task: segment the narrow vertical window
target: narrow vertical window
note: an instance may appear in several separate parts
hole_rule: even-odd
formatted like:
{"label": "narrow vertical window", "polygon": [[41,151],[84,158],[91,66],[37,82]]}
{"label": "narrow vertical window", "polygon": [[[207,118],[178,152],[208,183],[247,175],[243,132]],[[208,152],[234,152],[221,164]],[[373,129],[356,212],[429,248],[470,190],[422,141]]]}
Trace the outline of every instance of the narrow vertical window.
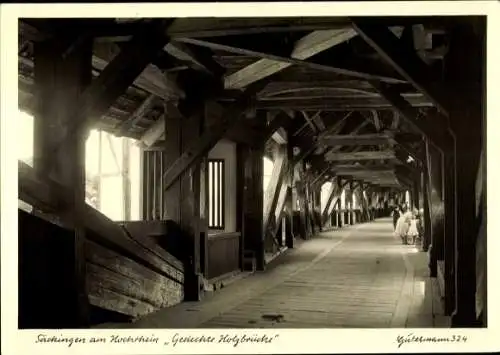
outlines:
{"label": "narrow vertical window", "polygon": [[224,206],[225,198],[225,171],[224,160],[220,159],[210,159],[208,163],[209,183],[209,229],[225,229],[225,204]]}

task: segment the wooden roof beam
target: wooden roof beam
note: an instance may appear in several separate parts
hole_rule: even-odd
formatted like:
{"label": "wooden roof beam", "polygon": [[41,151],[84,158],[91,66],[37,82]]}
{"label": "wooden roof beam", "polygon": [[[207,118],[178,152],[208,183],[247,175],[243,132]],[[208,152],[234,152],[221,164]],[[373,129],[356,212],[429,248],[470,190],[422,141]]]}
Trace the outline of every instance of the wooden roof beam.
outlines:
{"label": "wooden roof beam", "polygon": [[[166,76],[155,65],[148,65],[136,79],[134,85],[159,97],[166,99],[173,97],[185,97],[182,89],[177,86],[174,79]],[[123,40],[130,41],[135,33],[147,30],[151,23],[136,23],[115,25],[111,26],[104,23],[106,20],[101,19],[97,20],[93,19],[92,26],[85,26],[85,36],[95,37],[104,31],[108,35],[115,35],[119,32],[128,34]],[[43,23],[39,19],[33,20],[27,21],[23,20],[19,21],[19,26],[20,32],[29,39],[34,41],[38,41],[52,38],[57,35],[57,26],[52,26],[53,22]],[[94,47],[94,55],[92,59],[92,64],[95,69],[102,71],[120,52],[120,46],[114,43],[101,43],[95,40]],[[163,33],[167,36],[168,29],[166,26]],[[154,62],[154,56],[150,62]]]}
{"label": "wooden roof beam", "polygon": [[[224,36],[228,36],[249,35],[263,33],[267,34],[272,33],[285,33],[301,31],[302,32],[320,30],[343,29],[351,27],[349,21],[344,17],[331,17],[293,18],[219,18],[210,17],[206,18],[198,18],[194,21],[193,18],[176,18],[169,29],[167,34],[173,38],[200,38]],[[126,41],[130,40],[132,34],[137,27],[144,24],[139,20],[145,20],[142,18],[135,18],[120,22],[104,19],[92,19],[92,35],[99,41]],[[26,31],[31,37],[36,40],[45,38],[44,34],[29,32],[29,27]],[[34,21],[31,20],[27,22],[23,20],[23,23],[30,24]]]}
{"label": "wooden roof beam", "polygon": [[155,95],[152,94],[147,97],[133,113],[124,121],[117,127],[115,135],[118,137],[122,136],[139,121],[154,104],[156,99]]}
{"label": "wooden roof beam", "polygon": [[[261,100],[257,101],[256,105],[258,109],[282,109],[305,110],[338,111],[362,111],[383,110],[388,110],[393,109],[393,106],[383,98],[357,98],[343,99],[331,98],[309,99],[279,100]],[[433,107],[433,104],[424,98],[412,98],[407,100],[413,107]]]}
{"label": "wooden roof beam", "polygon": [[310,122],[314,127],[314,132],[320,132],[325,130],[326,126],[321,116],[322,111],[317,111],[312,117],[305,111],[301,111],[302,114],[306,120],[306,121],[310,121]]}
{"label": "wooden roof beam", "polygon": [[372,117],[373,119],[373,123],[377,131],[380,131],[382,127],[381,124],[381,123],[377,110],[371,110]]}
{"label": "wooden roof beam", "polygon": [[163,137],[165,137],[165,115],[163,114],[143,133],[139,140],[139,144],[146,149],[151,147],[158,141]]}
{"label": "wooden roof beam", "polygon": [[[354,91],[368,95],[378,95],[373,90],[372,86],[366,80],[358,79],[351,79],[323,80],[316,76],[305,78],[307,80],[302,80],[293,76],[293,73],[288,72],[288,73],[283,72],[275,75],[272,82],[259,93],[259,97],[264,98],[269,98],[278,95],[303,91],[320,89],[325,90],[342,90],[346,92],[350,92]],[[414,94],[419,92],[410,84],[406,83],[404,84],[392,84],[397,87],[402,94]]]}
{"label": "wooden roof beam", "polygon": [[[279,129],[279,126],[286,123],[286,116],[284,119],[281,115],[274,120],[272,122],[264,132],[259,132],[248,122],[243,120],[237,125],[228,130],[225,134],[225,137],[233,141],[253,145],[268,139],[268,130],[272,130]],[[165,125],[165,119],[174,116],[178,116],[185,120],[184,116],[172,102],[164,102],[166,113],[160,116],[156,122],[141,136],[139,144],[145,149],[150,150],[160,140],[166,138]],[[163,145],[158,149],[163,150]]]}
{"label": "wooden roof beam", "polygon": [[387,159],[391,160],[396,158],[395,153],[392,151],[386,150],[388,151],[366,151],[345,153],[341,152],[333,153],[335,152],[330,152],[325,155],[326,161],[348,161],[371,160],[376,160]]}
{"label": "wooden roof beam", "polygon": [[331,177],[326,177],[326,176],[330,170],[330,167],[328,166],[322,169],[311,182],[312,185],[320,183],[323,184],[325,179],[329,179]]}
{"label": "wooden roof beam", "polygon": [[345,17],[329,17],[297,18],[247,18],[200,18],[195,21],[191,18],[179,18],[175,20],[169,34],[173,37],[177,38],[181,37],[198,38],[227,36],[250,35],[254,34],[285,33],[300,31],[328,30],[335,29],[343,29],[351,27]]}
{"label": "wooden roof beam", "polygon": [[402,140],[396,136],[395,140],[399,147],[403,150],[414,159],[422,166],[422,165],[424,161],[424,157],[422,153],[414,149],[407,143]]}
{"label": "wooden roof beam", "polygon": [[393,90],[388,86],[377,82],[371,82],[372,86],[386,99],[415,131],[425,136],[437,147],[442,150],[446,150],[451,148],[453,144],[453,139],[448,129],[443,121],[443,117],[437,116],[431,121],[420,116],[418,109],[414,107],[397,92]]}
{"label": "wooden roof beam", "polygon": [[[340,132],[341,129],[345,126],[347,119],[348,118],[352,115],[353,111],[350,111],[335,125],[327,128],[325,131],[321,132],[318,136],[318,142],[322,141],[321,140],[321,137],[326,136],[329,134],[334,134]],[[320,143],[320,145],[316,151],[316,154],[321,154],[324,152],[327,147],[326,145],[321,145]]]}
{"label": "wooden roof beam", "polygon": [[68,129],[66,135],[61,138],[55,149],[57,150],[64,146],[66,141],[74,139],[74,136],[81,126],[90,126],[92,122],[102,116],[116,100],[134,81],[169,40],[164,34],[167,27],[170,21],[153,21],[147,31],[145,30],[135,36],[106,67],[101,73],[87,88],[81,95],[78,102],[75,105],[75,110],[73,116],[74,125]]}
{"label": "wooden roof beam", "polygon": [[[358,132],[359,132],[369,124],[369,122],[365,120],[363,120],[358,124],[351,130],[347,133],[346,131],[346,134],[353,135],[353,136],[358,134]],[[339,150],[342,146],[338,146],[330,149],[330,151],[335,151]],[[327,136],[327,134],[323,134],[318,136],[318,139],[322,139],[322,137]],[[351,115],[346,115],[342,121],[348,117]]]}
{"label": "wooden roof beam", "polygon": [[318,111],[313,117],[312,119],[316,126],[318,127],[319,131],[324,131],[326,128],[326,126],[321,116],[321,111]]}
{"label": "wooden roof beam", "polygon": [[[192,18],[177,18],[169,30],[169,35],[176,38],[181,37],[199,38],[243,35],[300,32],[320,30],[343,29],[351,27],[351,21],[346,17],[342,16],[340,17],[268,17],[250,18],[246,17],[226,18],[198,18],[194,22]],[[432,18],[428,17],[415,17],[410,17],[373,18],[375,22],[387,24],[395,25],[390,29],[400,36],[403,26],[417,24],[424,24],[426,32],[431,33],[443,33],[444,28],[442,21],[439,17]]]}
{"label": "wooden roof beam", "polygon": [[363,179],[372,177],[374,178],[378,178],[386,176],[390,176],[393,175],[394,171],[390,169],[380,170],[374,171],[370,169],[366,170],[353,170],[335,169],[333,170],[336,174],[341,175],[348,175],[354,177],[361,178]]}
{"label": "wooden roof beam", "polygon": [[184,119],[184,116],[173,102],[169,102],[165,101],[164,104],[164,112],[149,129],[144,132],[140,139],[140,142],[143,148],[149,148],[153,146],[156,142],[166,135],[165,128],[165,120],[171,117],[175,117],[179,118]]}
{"label": "wooden roof beam", "polygon": [[224,74],[225,69],[218,64],[211,56],[200,53],[199,48],[192,48],[188,45],[178,42],[174,43],[169,43],[163,48],[167,53],[175,58],[180,61],[189,63],[189,66],[196,70],[212,76],[216,78],[220,78]]}
{"label": "wooden roof beam", "polygon": [[274,132],[271,138],[277,143],[280,144],[285,144],[288,142],[288,138],[287,131],[282,127],[280,127]]}
{"label": "wooden roof beam", "polygon": [[297,127],[293,127],[294,131],[293,130],[293,135],[294,137],[299,135],[304,129],[310,125],[308,124],[310,123],[306,122],[304,123],[300,126],[301,127],[297,129]]}
{"label": "wooden roof beam", "polygon": [[212,125],[210,130],[205,131],[196,142],[183,153],[170,167],[163,175],[163,184],[165,191],[190,167],[198,161],[202,155],[208,153],[219,140],[225,136],[226,132],[241,121],[241,117],[245,111],[252,107],[256,92],[262,89],[262,83],[260,84],[250,85],[244,92],[239,100],[229,106],[222,114],[218,122]]}
{"label": "wooden roof beam", "polygon": [[[313,139],[315,140],[311,140],[308,144],[305,144],[301,147],[302,151],[298,154],[300,155],[295,158],[295,163],[301,161],[312,153],[317,149],[317,139]],[[325,131],[318,136],[319,139],[319,137],[329,133],[330,132],[337,132],[341,130],[344,126],[347,119],[350,115],[351,114],[346,114],[343,118],[339,120]]]}
{"label": "wooden roof beam", "polygon": [[399,126],[400,122],[400,114],[398,110],[394,110],[393,113],[393,117],[391,125],[391,129],[393,130],[397,130]]}
{"label": "wooden roof beam", "polygon": [[359,35],[402,76],[416,87],[421,92],[428,97],[445,116],[449,116],[449,112],[452,106],[452,102],[450,98],[453,91],[448,87],[443,87],[442,84],[436,84],[432,79],[429,68],[422,60],[414,49],[404,45],[389,29],[387,26],[369,23],[371,21],[358,18],[352,18],[354,27]]}
{"label": "wooden roof beam", "polygon": [[[306,111],[301,111],[302,114],[305,120],[310,127],[311,127],[312,131],[316,133],[318,130],[318,128],[314,125],[313,120],[313,118],[309,117],[309,116]],[[319,115],[320,113],[320,111],[319,110],[315,116]]]}
{"label": "wooden roof beam", "polygon": [[[229,41],[223,37],[216,42],[211,40],[205,40],[193,38],[177,38],[176,41],[206,47],[215,50],[219,50],[237,54],[256,57],[273,61],[267,64],[276,63],[278,68],[282,63],[286,63],[334,73],[369,80],[380,80],[392,83],[403,83],[406,81],[397,78],[375,73],[369,73],[361,69],[348,69],[336,67],[330,64],[332,60],[318,60],[316,57],[315,60],[310,59],[309,61],[285,56],[278,49],[273,52],[269,52],[269,48],[265,48],[265,44],[261,44],[264,48],[258,48],[260,44],[253,44],[255,48],[242,48],[241,44],[229,43],[224,44]],[[273,75],[277,71],[272,71]]]}
{"label": "wooden roof beam", "polygon": [[[259,144],[267,142],[270,138],[274,138],[275,141],[279,144],[284,144],[288,141],[288,137],[287,133],[285,129],[289,126],[293,118],[284,112],[280,112],[271,119],[265,127],[263,131],[258,134],[254,141],[252,145]],[[234,127],[233,130],[239,130],[242,135],[247,135],[248,130],[246,126],[243,124]],[[285,143],[279,143],[283,141]]]}
{"label": "wooden roof beam", "polygon": [[[170,100],[178,98],[185,98],[185,93],[177,84],[173,76],[164,73],[157,67],[153,65],[147,65],[140,75],[134,80],[133,84],[138,87],[165,100]],[[93,67],[101,71],[105,70],[108,65],[121,53],[119,46],[111,43],[96,43],[94,46]]]}
{"label": "wooden roof beam", "polygon": [[374,145],[387,144],[393,139],[392,135],[385,133],[378,133],[376,134],[350,135],[325,135],[320,138],[319,137],[319,141],[324,144],[331,146],[335,146],[339,145],[344,146],[367,145]]}
{"label": "wooden roof beam", "polygon": [[[305,36],[296,42],[290,57],[294,59],[304,60],[332,47],[344,42],[355,36],[356,32],[351,28],[346,29],[315,31]],[[225,82],[225,87],[229,89],[239,89],[253,82],[274,74],[292,65],[292,63],[286,62],[278,62],[275,60],[264,58],[226,77]]]}

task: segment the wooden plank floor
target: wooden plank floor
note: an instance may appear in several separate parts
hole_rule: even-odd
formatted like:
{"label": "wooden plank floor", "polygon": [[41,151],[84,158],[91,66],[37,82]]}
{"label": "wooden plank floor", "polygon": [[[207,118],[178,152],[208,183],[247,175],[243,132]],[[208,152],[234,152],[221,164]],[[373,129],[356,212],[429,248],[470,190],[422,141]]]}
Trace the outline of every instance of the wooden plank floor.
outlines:
{"label": "wooden plank floor", "polygon": [[200,302],[188,302],[156,312],[134,323],[132,327],[151,328],[349,328],[427,327],[445,326],[441,318],[440,323],[435,325],[436,306],[433,300],[433,284],[428,276],[427,255],[410,246],[403,245],[392,235],[392,222],[388,219],[382,219],[369,223],[361,224],[323,233],[287,252],[274,261],[264,272],[253,274],[219,291]]}

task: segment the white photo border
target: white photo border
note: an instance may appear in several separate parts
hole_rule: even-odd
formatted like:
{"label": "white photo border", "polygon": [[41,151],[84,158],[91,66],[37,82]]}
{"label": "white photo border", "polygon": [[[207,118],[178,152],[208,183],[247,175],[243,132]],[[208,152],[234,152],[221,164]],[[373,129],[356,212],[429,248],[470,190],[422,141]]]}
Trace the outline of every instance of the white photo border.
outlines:
{"label": "white photo border", "polygon": [[[1,207],[1,234],[2,310],[1,314],[2,354],[116,354],[216,354],[346,353],[441,352],[473,352],[498,351],[500,347],[499,303],[493,301],[500,299],[499,288],[494,281],[499,265],[500,238],[494,233],[499,230],[500,218],[490,218],[487,225],[488,247],[487,251],[488,269],[488,329],[365,329],[361,330],[351,329],[275,329],[225,330],[203,329],[173,330],[151,329],[117,330],[17,330],[17,323],[17,184],[16,129],[16,119],[18,110],[17,45],[18,17],[122,17],[245,17],[372,16],[487,15],[487,152],[487,181],[500,181],[500,175],[494,152],[499,151],[496,139],[500,130],[500,69],[499,41],[495,34],[500,34],[500,3],[496,1],[371,1],[366,2],[226,3],[212,3],[60,4],[2,4],[0,10],[1,39],[0,44],[0,85]],[[242,342],[237,346],[218,342],[221,333],[252,338],[257,335],[275,339],[268,343]],[[487,202],[491,216],[499,216],[500,191],[496,183],[488,186]],[[182,336],[215,336],[215,343],[172,343],[176,334]],[[141,343],[113,343],[112,336],[132,336],[157,337],[159,342]],[[86,338],[85,343],[50,343],[36,342],[40,334],[65,338]],[[422,338],[451,339],[455,337],[468,337],[466,342],[447,341],[409,342],[399,346],[398,340],[410,339],[411,334]],[[106,343],[90,343],[90,337],[105,337]]]}

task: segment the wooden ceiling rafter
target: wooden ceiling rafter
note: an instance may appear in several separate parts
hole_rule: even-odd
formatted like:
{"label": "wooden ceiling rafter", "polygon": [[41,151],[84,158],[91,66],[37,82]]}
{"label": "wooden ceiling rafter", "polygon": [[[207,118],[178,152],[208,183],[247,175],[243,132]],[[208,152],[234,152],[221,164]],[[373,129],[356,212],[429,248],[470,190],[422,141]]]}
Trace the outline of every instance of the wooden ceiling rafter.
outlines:
{"label": "wooden ceiling rafter", "polygon": [[[259,109],[278,109],[283,108],[300,111],[314,111],[318,110],[325,111],[361,111],[384,110],[393,110],[393,106],[382,97],[373,99],[374,98],[352,98],[348,99],[330,98],[321,97],[323,98],[308,98],[288,100],[258,100],[256,104]],[[414,107],[433,107],[432,103],[424,98],[411,98],[406,100]]]}
{"label": "wooden ceiling rafter", "polygon": [[63,146],[65,141],[72,140],[79,127],[90,125],[91,121],[102,116],[117,99],[134,81],[139,75],[149,64],[158,51],[170,40],[161,32],[169,26],[170,22],[161,20],[151,23],[151,27],[138,33],[106,67],[102,72],[86,89],[81,95],[78,103],[75,104],[74,125],[68,129],[66,135],[60,138],[60,143],[56,145],[54,149],[59,149]]}
{"label": "wooden ceiling rafter", "polygon": [[426,137],[437,147],[442,150],[451,147],[452,144],[450,132],[444,124],[444,121],[438,117],[430,123],[429,119],[420,114],[417,108],[413,107],[409,102],[402,98],[400,94],[388,86],[377,82],[371,82],[372,86],[388,101],[414,131],[419,133]]}
{"label": "wooden ceiling rafter", "polygon": [[[273,111],[288,111],[290,115],[302,114],[303,120],[282,120],[290,129],[279,128],[270,135],[282,142],[289,142],[301,148],[297,159],[307,157],[313,153],[321,155],[324,163],[325,150],[348,157],[385,150],[395,146],[400,156],[409,155],[415,158],[419,153],[418,140],[425,136],[438,145],[443,137],[449,139],[444,117],[432,108],[446,109],[446,96],[436,89],[436,84],[430,78],[438,67],[425,64],[439,59],[446,50],[446,42],[439,50],[445,26],[441,26],[432,18],[402,18],[366,19],[344,18],[314,18],[294,19],[290,18],[234,19],[175,19],[163,33],[172,39],[149,64],[123,96],[119,98],[99,120],[115,128],[119,135],[137,137],[142,140],[145,147],[154,148],[165,138],[165,120],[168,115],[153,102],[166,101],[182,115],[185,105],[176,106],[178,102],[191,102],[206,95],[212,99],[213,92],[217,91],[216,101],[224,106],[232,107],[245,81],[257,82],[264,78],[270,79],[258,94],[252,110]],[[149,24],[144,18],[132,22],[97,20],[90,30],[82,33],[80,37],[96,36],[93,65],[97,74],[101,74],[113,59],[122,52],[122,47],[135,31]],[[357,123],[352,112],[369,119],[356,133],[363,142],[356,145],[356,138],[349,138],[339,131],[329,144],[337,144],[333,150],[324,145],[328,138],[319,139],[332,128],[332,118],[349,113],[350,118],[337,123],[346,130]],[[29,61],[30,40],[44,40],[51,36],[48,26],[40,26],[41,31],[33,31],[33,22],[22,27],[27,37],[20,43],[21,52],[20,61]],[[245,124],[251,120],[243,119],[238,124],[244,128],[226,131],[227,138],[239,141],[245,137],[249,142],[260,135]],[[230,90],[216,83],[250,72],[257,62],[266,70],[257,70]],[[32,84],[27,80],[20,81],[20,102],[28,102]],[[369,141],[369,135],[384,134],[388,128],[394,133],[394,139],[385,145],[385,139]],[[326,166],[313,163],[318,178],[329,174]],[[179,79],[187,75],[195,76],[197,85],[188,84]],[[382,34],[369,32],[375,28],[383,28]],[[442,123],[435,127],[431,119],[440,119]],[[385,165],[390,166],[390,160],[380,159]],[[364,164],[368,170],[378,165]],[[364,181],[361,173],[354,178]],[[390,44],[404,44],[395,49]],[[298,123],[305,120],[305,125],[299,128]],[[247,134],[239,134],[248,127]],[[436,48],[433,42],[437,37]]]}
{"label": "wooden ceiling rafter", "polygon": [[404,78],[430,99],[443,115],[449,116],[450,107],[453,107],[450,97],[453,92],[452,88],[444,87],[433,80],[429,68],[417,54],[414,48],[410,48],[402,43],[389,29],[387,26],[374,24],[370,23],[368,19],[352,18],[353,22],[353,26],[359,35],[387,62]]}
{"label": "wooden ceiling rafter", "polygon": [[[291,52],[289,56],[292,59],[304,60],[346,41],[355,36],[355,31],[350,28],[338,30],[328,30],[314,31],[299,39],[293,44]],[[278,62],[274,59],[263,58],[255,62],[226,77],[225,83],[225,87],[230,89],[241,88],[255,81],[274,74],[292,65],[292,63],[283,61]]]}
{"label": "wooden ceiling rafter", "polygon": [[306,60],[297,59],[285,56],[277,50],[278,53],[264,52],[264,50],[270,51],[269,48],[262,49],[258,48],[259,44],[254,42],[253,46],[257,48],[242,48],[242,44],[228,43],[226,45],[222,39],[218,41],[210,40],[204,40],[192,38],[182,38],[177,40],[182,42],[209,48],[213,50],[218,50],[243,55],[252,56],[258,58],[272,60],[272,61],[288,63],[334,73],[369,80],[380,80],[393,83],[403,83],[406,81],[395,77],[390,77],[380,74],[363,72],[363,69],[352,69],[340,68],[330,65],[331,57],[328,61],[324,59],[320,61],[316,58],[319,56],[314,56],[314,62],[312,59]]}

